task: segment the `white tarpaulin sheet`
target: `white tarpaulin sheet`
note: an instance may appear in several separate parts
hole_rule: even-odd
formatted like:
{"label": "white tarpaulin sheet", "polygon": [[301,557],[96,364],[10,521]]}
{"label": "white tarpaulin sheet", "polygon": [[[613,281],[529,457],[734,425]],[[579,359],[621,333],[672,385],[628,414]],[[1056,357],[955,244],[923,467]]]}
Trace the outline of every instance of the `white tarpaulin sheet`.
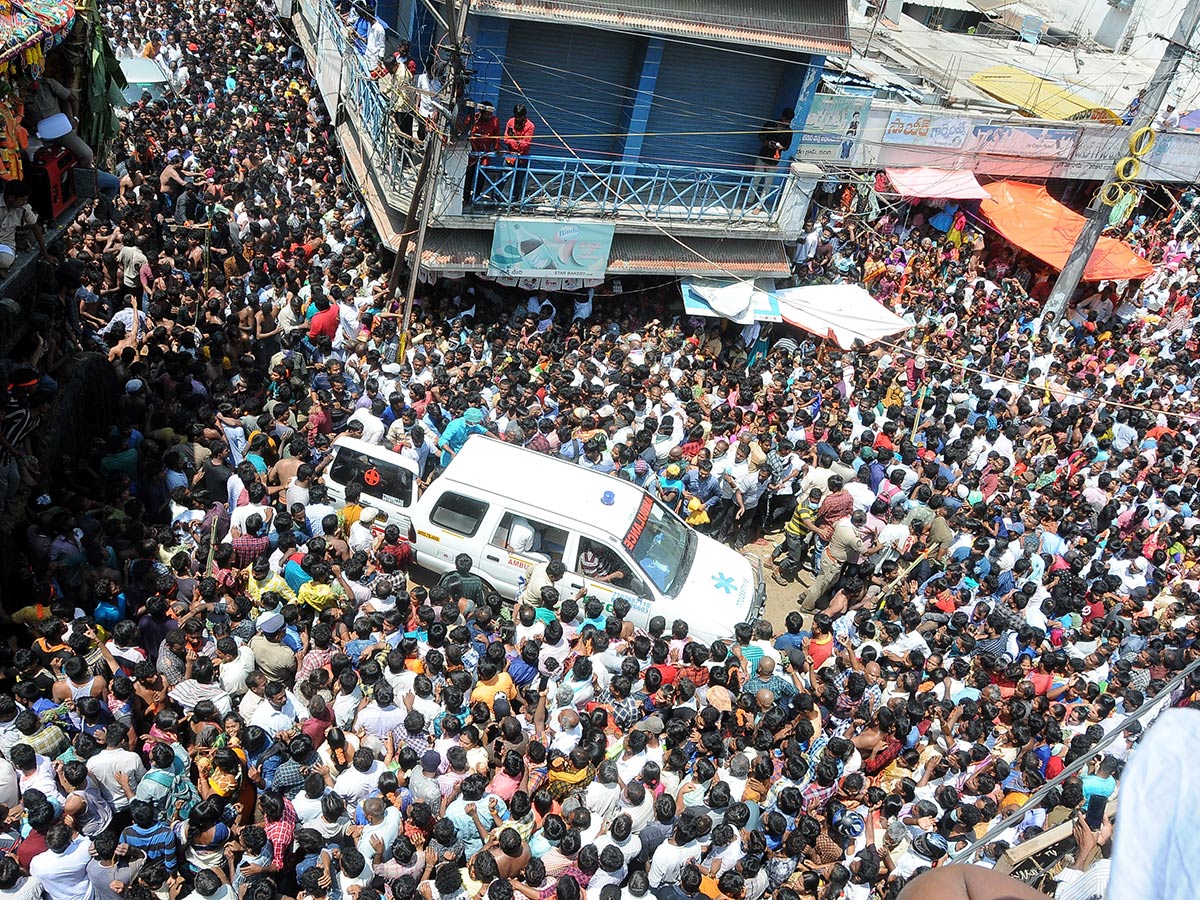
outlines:
{"label": "white tarpaulin sheet", "polygon": [[819,336],[834,340],[842,349],[849,349],[856,339],[868,345],[880,339],[907,331],[911,328],[911,324],[878,302],[862,286],[847,284],[836,284],[791,288],[777,291],[775,295],[783,321]]}
{"label": "white tarpaulin sheet", "polygon": [[742,325],[758,322],[782,322],[779,306],[772,293],[774,288],[773,279],[761,278],[753,282],[716,279],[689,278],[679,282],[686,314],[710,317],[723,317]]}

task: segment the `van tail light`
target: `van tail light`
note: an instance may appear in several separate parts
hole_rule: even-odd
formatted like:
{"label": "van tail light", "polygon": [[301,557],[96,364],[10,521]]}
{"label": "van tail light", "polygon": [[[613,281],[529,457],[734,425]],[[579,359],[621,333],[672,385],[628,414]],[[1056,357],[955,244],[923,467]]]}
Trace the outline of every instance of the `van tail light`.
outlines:
{"label": "van tail light", "polygon": [[408,531],[408,543],[415,545],[417,534],[414,524],[410,521]]}

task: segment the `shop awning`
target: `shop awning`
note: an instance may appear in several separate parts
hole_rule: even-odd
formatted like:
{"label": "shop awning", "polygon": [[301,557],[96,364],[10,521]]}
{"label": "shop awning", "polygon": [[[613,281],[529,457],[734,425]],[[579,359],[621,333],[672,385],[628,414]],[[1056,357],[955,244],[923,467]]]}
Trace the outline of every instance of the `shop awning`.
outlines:
{"label": "shop awning", "polygon": [[[1050,197],[1043,186],[1013,181],[1000,181],[987,186],[992,197],[981,204],[981,211],[1001,235],[1020,248],[1058,269],[1062,268],[1085,222],[1084,217]],[[1114,238],[1101,237],[1083,275],[1086,281],[1141,279],[1151,274],[1154,267],[1123,242]]]}
{"label": "shop awning", "polygon": [[613,239],[608,268],[608,275],[634,274],[696,276],[719,278],[733,276],[750,278],[765,277],[787,277],[791,271],[782,240],[754,238],[717,238],[684,236],[676,238],[660,235],[617,233]]}
{"label": "shop awning", "polygon": [[876,300],[861,286],[849,284],[836,284],[788,288],[775,293],[784,322],[824,338],[832,339],[843,349],[849,349],[857,339],[868,345],[886,337],[908,331],[912,325]]}
{"label": "shop awning", "polygon": [[[607,272],[608,276],[635,275],[691,276],[730,279],[729,275],[750,278],[789,276],[792,272],[781,240],[763,239],[679,237],[675,239],[660,235],[618,233],[613,238]],[[493,232],[484,229],[446,228],[431,227],[428,231],[421,259],[422,270],[432,275],[455,277],[468,273],[482,273],[487,271]]]}
{"label": "shop awning", "polygon": [[689,315],[729,319],[739,324],[749,324],[753,322],[781,322],[782,318],[778,301],[773,295],[774,287],[773,279],[761,278],[750,281],[736,281],[725,279],[689,279],[680,280],[680,289],[684,304],[685,313]]}
{"label": "shop awning", "polygon": [[970,83],[1003,102],[1014,105],[1024,113],[1034,117],[1052,120],[1084,120],[1120,124],[1120,117],[1111,110],[1090,100],[1070,87],[1008,65],[997,65],[981,71],[969,78]]}
{"label": "shop awning", "polygon": [[968,199],[986,199],[990,196],[987,190],[981,186],[972,172],[963,170],[950,170],[931,167],[887,168],[886,173],[897,193],[905,197],[917,198]]}

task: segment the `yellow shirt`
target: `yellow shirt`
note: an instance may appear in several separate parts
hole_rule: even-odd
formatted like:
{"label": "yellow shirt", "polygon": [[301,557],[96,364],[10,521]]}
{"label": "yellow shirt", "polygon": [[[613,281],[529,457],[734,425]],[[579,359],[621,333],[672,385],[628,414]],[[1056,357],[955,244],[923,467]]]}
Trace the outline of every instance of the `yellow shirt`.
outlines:
{"label": "yellow shirt", "polygon": [[285,602],[292,603],[296,602],[297,597],[281,574],[274,573],[261,583],[256,582],[248,566],[246,571],[246,593],[255,602],[259,601],[262,595],[269,592],[277,592]]}
{"label": "yellow shirt", "polygon": [[296,595],[298,602],[309,605],[319,612],[335,604],[339,593],[331,584],[320,584],[314,581],[309,581],[302,585]]}
{"label": "yellow shirt", "polygon": [[499,672],[490,684],[480,681],[473,690],[470,697],[470,702],[484,701],[491,710],[493,706],[496,695],[501,692],[505,693],[508,697],[513,697],[516,691],[514,683],[507,672]]}

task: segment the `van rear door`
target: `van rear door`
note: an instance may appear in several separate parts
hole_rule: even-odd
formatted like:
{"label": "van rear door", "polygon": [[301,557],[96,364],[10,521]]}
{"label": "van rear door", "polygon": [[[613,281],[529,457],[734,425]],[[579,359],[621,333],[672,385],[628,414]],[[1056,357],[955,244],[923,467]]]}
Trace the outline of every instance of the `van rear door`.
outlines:
{"label": "van rear door", "polygon": [[376,456],[364,450],[343,445],[334,445],[335,456],[325,476],[334,493],[339,493],[344,500],[346,486],[354,482],[362,488],[361,506],[374,506],[387,516],[384,525],[399,525],[403,537],[408,538],[410,524],[409,511],[415,499],[417,482],[417,467],[415,462],[396,454],[388,454],[388,458]]}

